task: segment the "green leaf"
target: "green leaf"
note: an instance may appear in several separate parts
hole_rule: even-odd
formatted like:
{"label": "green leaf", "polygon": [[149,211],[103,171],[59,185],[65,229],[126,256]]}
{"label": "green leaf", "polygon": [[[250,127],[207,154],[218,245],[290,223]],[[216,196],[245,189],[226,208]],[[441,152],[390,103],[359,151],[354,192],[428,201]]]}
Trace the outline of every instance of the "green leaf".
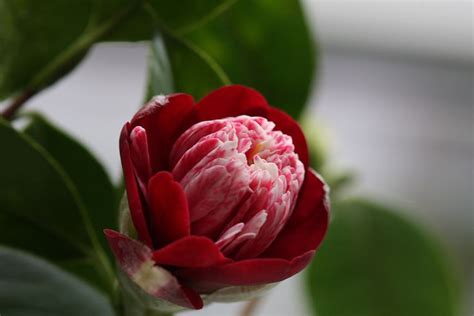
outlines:
{"label": "green leaf", "polygon": [[200,25],[210,20],[226,10],[234,4],[238,0],[202,0],[198,1],[192,0],[170,1],[166,0],[155,0],[150,2],[156,13],[166,25],[169,28],[177,32],[185,32],[191,30]]}
{"label": "green leaf", "polygon": [[27,91],[32,94],[50,85],[73,69],[82,59],[93,44],[99,41],[131,41],[151,39],[159,25],[166,24],[166,28],[173,30],[189,30],[211,19],[229,7],[236,0],[202,0],[198,1],[188,0],[176,2],[161,0],[72,0],[66,1],[58,0],[39,1],[35,0],[0,0],[0,101],[22,91]]}
{"label": "green leaf", "polygon": [[29,254],[3,247],[0,247],[0,312],[6,316],[60,316],[67,315],[71,316],[92,315],[110,316],[114,315],[112,308],[104,296],[74,277],[62,271],[50,264]]}
{"label": "green leaf", "polygon": [[402,218],[394,212],[376,204],[361,200],[351,200],[333,206],[334,217],[327,236],[316,256],[307,274],[307,283],[315,313],[319,316],[418,316],[422,315],[439,316],[456,316],[458,306],[457,285],[446,261],[446,256],[437,244],[414,224]]}
{"label": "green leaf", "polygon": [[[204,51],[208,53],[223,69],[233,83],[248,85],[262,92],[272,105],[279,107],[295,117],[299,116],[306,102],[312,84],[312,80],[315,67],[315,53],[311,36],[305,22],[302,10],[298,1],[292,0],[240,0],[228,10],[209,23],[187,34],[186,37],[190,39]],[[184,59],[179,66],[184,71],[190,66]],[[203,77],[198,73],[194,73],[194,81],[200,81]]]}
{"label": "green leaf", "polygon": [[0,100],[4,99],[21,90],[37,91],[52,83],[70,71],[84,56],[92,45],[113,29],[142,3],[140,0],[131,1],[123,0],[50,0],[46,1],[28,0],[0,0]]}
{"label": "green leaf", "polygon": [[196,28],[211,20],[232,6],[238,0],[183,0],[179,1],[159,0],[149,0],[127,20],[106,37],[106,41],[139,41],[150,40],[154,35],[157,30],[159,25],[164,26],[168,29],[177,32],[186,32]]}
{"label": "green leaf", "polygon": [[99,238],[104,249],[109,249],[108,245],[103,233],[103,229],[108,228],[115,228],[117,225],[117,211],[118,207],[115,189],[104,168],[90,152],[77,141],[53,125],[38,113],[31,113],[27,116],[32,119],[23,131],[44,148],[61,166],[75,186],[83,202],[96,234]]}
{"label": "green leaf", "polygon": [[174,86],[173,75],[169,58],[163,37],[158,33],[150,43],[150,46],[148,58],[148,78],[146,100],[147,102],[153,96],[161,94],[169,94],[175,92]]}
{"label": "green leaf", "polygon": [[230,83],[226,75],[216,62],[203,51],[185,40],[173,35],[168,34],[163,36],[157,35],[151,43],[150,55],[148,63],[149,76],[148,87],[148,97],[162,93],[169,93],[175,91],[182,91],[190,94],[198,99],[204,96],[214,89],[226,84]]}
{"label": "green leaf", "polygon": [[[27,136],[19,133],[6,122],[0,118],[0,142],[5,150],[0,157],[0,225],[0,244],[23,249],[44,257],[58,264],[69,267],[81,265],[85,262],[94,261],[94,271],[100,271],[100,276],[94,279],[96,286],[111,285],[112,272],[103,252],[98,243],[94,228],[90,222],[89,216],[80,195],[73,182],[63,169],[44,148]],[[82,268],[78,275],[84,275]],[[87,266],[85,270],[92,270]]]}

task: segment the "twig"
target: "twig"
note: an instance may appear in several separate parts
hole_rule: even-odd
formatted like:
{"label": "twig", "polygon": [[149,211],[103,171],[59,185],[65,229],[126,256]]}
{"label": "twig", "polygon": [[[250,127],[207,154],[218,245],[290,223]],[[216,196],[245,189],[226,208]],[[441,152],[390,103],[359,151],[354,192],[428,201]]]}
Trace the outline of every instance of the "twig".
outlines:
{"label": "twig", "polygon": [[12,120],[11,119],[14,115],[25,103],[28,100],[34,95],[36,94],[36,91],[32,90],[26,90],[15,98],[5,109],[1,114],[2,117],[8,120]]}
{"label": "twig", "polygon": [[257,307],[261,300],[261,298],[256,298],[247,302],[244,306],[240,314],[240,316],[252,316],[255,312]]}

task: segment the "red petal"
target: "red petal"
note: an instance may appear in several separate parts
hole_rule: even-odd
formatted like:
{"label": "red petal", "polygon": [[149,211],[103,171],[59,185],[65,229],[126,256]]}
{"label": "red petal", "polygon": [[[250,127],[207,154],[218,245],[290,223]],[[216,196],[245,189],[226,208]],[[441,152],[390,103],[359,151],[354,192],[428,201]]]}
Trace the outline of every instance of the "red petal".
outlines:
{"label": "red petal", "polygon": [[208,238],[200,236],[188,236],[174,242],[159,250],[153,252],[153,258],[157,264],[164,265],[169,265],[182,267],[197,268],[207,267],[228,262],[231,260],[226,258],[225,258],[213,241]]}
{"label": "red petal", "polygon": [[271,245],[260,257],[274,257],[287,259],[291,259],[304,253],[311,250],[315,250],[321,242],[327,230],[328,224],[328,216],[329,206],[327,198],[327,191],[326,186],[322,180],[315,174],[313,170],[308,169],[305,176],[305,180],[302,188],[294,211],[288,222],[275,240]]}
{"label": "red petal", "polygon": [[229,85],[215,90],[203,98],[196,106],[197,117],[195,122],[229,117],[233,117],[241,115],[258,116],[266,117],[266,114],[269,108],[268,104],[264,97],[258,92],[250,88],[239,85]]}
{"label": "red petal", "polygon": [[300,127],[296,121],[292,117],[286,113],[276,108],[271,107],[268,112],[267,119],[274,122],[276,126],[275,130],[279,130],[288,135],[292,137],[293,143],[295,147],[295,151],[298,155],[301,162],[308,168],[309,157],[307,144],[303,133]]}
{"label": "red petal", "polygon": [[180,184],[173,180],[173,176],[170,172],[162,171],[154,175],[150,180],[148,184],[148,196],[154,243],[157,248],[161,247],[181,238],[190,235],[190,222],[188,205],[186,196]]}
{"label": "red petal", "polygon": [[152,241],[148,229],[137,183],[135,176],[134,168],[132,163],[129,140],[130,124],[126,123],[121,131],[120,140],[120,153],[126,188],[131,217],[140,240],[144,241],[147,245],[152,246]]}
{"label": "red petal", "polygon": [[[158,266],[150,265],[152,252],[150,248],[143,244],[124,235],[112,230],[106,229],[104,233],[122,271],[127,275],[129,279],[150,295],[170,302],[174,304],[188,308],[200,309],[203,305],[201,297],[194,291],[181,285],[173,275],[168,271]],[[144,274],[148,277],[143,278]]]}
{"label": "red petal", "polygon": [[181,278],[184,282],[201,293],[210,293],[218,289],[229,286],[250,285],[254,285],[278,282],[288,278],[302,270],[310,261],[315,251],[310,251],[290,261],[276,258],[257,258],[234,262],[227,264],[208,268],[198,269],[185,269],[176,271],[175,274]]}
{"label": "red petal", "polygon": [[168,169],[168,159],[169,153],[173,144],[181,133],[188,128],[192,113],[194,109],[194,101],[191,95],[184,94],[174,94],[163,97],[166,103],[157,101],[153,99],[141,110],[135,115],[131,122],[132,127],[139,126],[143,126],[147,132],[150,155],[150,159],[152,166],[153,173]]}

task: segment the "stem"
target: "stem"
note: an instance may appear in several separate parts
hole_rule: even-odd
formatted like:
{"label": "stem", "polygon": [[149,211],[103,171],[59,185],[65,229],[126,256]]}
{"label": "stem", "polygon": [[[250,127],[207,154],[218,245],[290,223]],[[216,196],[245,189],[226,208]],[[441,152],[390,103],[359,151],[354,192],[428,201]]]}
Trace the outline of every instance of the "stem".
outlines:
{"label": "stem", "polygon": [[261,300],[261,298],[254,298],[246,303],[240,314],[240,316],[252,316],[255,312],[257,307]]}
{"label": "stem", "polygon": [[16,97],[5,109],[1,114],[2,117],[7,120],[11,120],[14,115],[25,103],[28,100],[38,92],[34,90],[25,90],[25,91]]}

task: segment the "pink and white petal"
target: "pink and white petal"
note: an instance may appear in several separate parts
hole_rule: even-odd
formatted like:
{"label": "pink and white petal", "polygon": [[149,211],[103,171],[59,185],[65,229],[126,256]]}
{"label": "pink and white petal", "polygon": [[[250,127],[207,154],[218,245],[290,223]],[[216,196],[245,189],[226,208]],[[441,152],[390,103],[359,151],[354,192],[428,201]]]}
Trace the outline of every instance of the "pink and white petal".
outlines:
{"label": "pink and white petal", "polygon": [[193,146],[191,150],[186,151],[181,157],[177,163],[171,163],[173,176],[178,180],[180,180],[195,166],[203,159],[207,156],[212,152],[216,150],[221,143],[219,139],[213,138],[200,141]]}
{"label": "pink and white petal", "polygon": [[184,154],[187,151],[203,138],[216,132],[224,128],[228,124],[223,121],[215,121],[213,122],[205,121],[196,124],[191,127],[181,134],[177,141],[173,144],[172,150],[170,154],[170,164],[172,168]]}
{"label": "pink and white petal", "polygon": [[221,190],[229,190],[229,187],[232,181],[231,175],[227,171],[225,167],[221,165],[217,165],[206,169],[192,178],[190,182],[185,185],[184,190],[189,203],[190,211],[190,218],[192,223],[202,218],[206,217],[216,206],[222,204],[225,199],[225,196]]}
{"label": "pink and white petal", "polygon": [[152,241],[148,226],[147,227],[146,217],[142,203],[138,186],[135,175],[135,171],[131,157],[131,151],[129,141],[129,136],[130,124],[126,123],[122,129],[120,137],[120,153],[127,195],[128,202],[130,210],[130,214],[135,228],[137,232],[139,239],[149,246],[152,246]]}
{"label": "pink and white petal", "polygon": [[106,229],[104,232],[114,255],[121,270],[126,276],[145,292],[152,296],[186,308],[198,309],[202,308],[203,304],[201,297],[195,291],[181,285],[176,278],[168,271],[161,267],[156,265],[152,258],[152,252],[150,248],[143,244],[124,235],[112,230]]}
{"label": "pink and white petal", "polygon": [[[267,219],[267,215],[268,215],[266,210],[262,210],[256,214],[247,222],[242,230],[238,236],[222,250],[224,254],[228,255],[232,253],[237,250],[237,247],[241,246],[245,242],[256,238],[260,231],[260,230],[265,223]],[[241,251],[237,251],[237,257],[240,252]]]}
{"label": "pink and white petal", "polygon": [[329,189],[323,181],[312,169],[308,169],[305,180],[298,199],[296,207],[284,228],[266,251],[260,257],[272,257],[290,259],[317,248],[321,242],[328,228],[329,206],[328,193]]}
{"label": "pink and white petal", "polygon": [[[185,187],[185,191],[189,201],[193,234],[200,235],[204,235],[213,238],[217,238],[222,231],[235,207],[241,200],[248,190],[248,172],[246,168],[239,167],[246,163],[244,156],[242,160],[236,159],[217,159],[209,164],[216,163],[216,165],[210,166],[205,166],[201,172],[196,174]],[[205,188],[205,194],[202,193]]]}
{"label": "pink and white petal", "polygon": [[245,225],[245,224],[241,222],[242,223],[237,223],[237,224],[224,231],[224,233],[219,238],[216,242],[216,246],[221,250],[235,238],[242,230]]}
{"label": "pink and white petal", "polygon": [[307,144],[303,133],[300,127],[296,121],[292,117],[286,113],[276,108],[270,107],[267,117],[270,121],[274,122],[276,126],[275,129],[283,132],[283,133],[292,137],[292,141],[295,147],[295,151],[298,155],[299,160],[303,163],[307,169],[309,162],[309,157]]}
{"label": "pink and white petal", "polygon": [[158,250],[154,251],[152,257],[155,262],[160,265],[167,265],[180,267],[199,268],[207,267],[225,263],[229,263],[230,259],[225,258],[219,249],[211,239],[201,236],[187,236],[168,245]]}

